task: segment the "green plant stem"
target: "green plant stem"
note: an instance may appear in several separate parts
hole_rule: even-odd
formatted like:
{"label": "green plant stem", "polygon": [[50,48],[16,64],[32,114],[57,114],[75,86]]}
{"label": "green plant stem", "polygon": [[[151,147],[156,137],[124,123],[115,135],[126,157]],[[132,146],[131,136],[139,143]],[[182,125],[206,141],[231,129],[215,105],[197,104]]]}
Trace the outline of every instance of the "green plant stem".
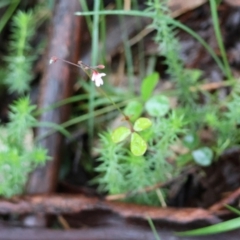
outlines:
{"label": "green plant stem", "polygon": [[[144,45],[143,41],[139,41],[138,43],[138,47],[139,63],[139,78],[142,79],[147,75],[146,72],[145,65],[146,67],[145,56]],[[133,0],[132,2],[133,8],[138,9],[139,5],[137,0]],[[137,23],[137,24],[139,27],[139,29],[144,27],[141,21],[141,19],[139,16]],[[132,44],[131,45],[132,47]]]}
{"label": "green plant stem", "polygon": [[[64,127],[64,128],[69,127],[77,123],[87,120],[89,118],[89,114],[85,114],[87,115],[80,116],[70,120],[60,125]],[[110,106],[103,108],[95,111],[94,117],[96,117],[103,114],[107,113],[107,112],[115,110],[115,106]],[[118,104],[120,108],[121,107],[125,105],[127,101],[125,101],[123,102]]]}
{"label": "green plant stem", "polygon": [[[221,61],[213,50],[201,36],[194,32],[194,31],[183,24],[167,16],[161,16],[162,19],[166,21],[166,19],[170,23],[185,31],[191,35],[201,43],[209,53],[216,62],[220,69],[227,75],[225,68]],[[143,12],[131,10],[131,11],[116,10],[112,11],[106,10],[105,11],[101,11],[97,13],[103,15],[126,15],[137,16],[153,18],[154,17],[152,13],[147,12]],[[76,12],[75,14],[79,16],[86,16],[93,15],[96,13],[93,11],[89,12]]]}
{"label": "green plant stem", "polygon": [[27,23],[23,25],[22,26],[21,32],[21,36],[18,41],[18,46],[16,55],[18,56],[22,56],[20,57],[24,56],[25,48],[27,42],[28,34],[28,30],[30,22],[30,18]]}
{"label": "green plant stem", "polygon": [[238,215],[240,215],[240,210],[237,209],[231,206],[226,204],[225,207],[229,210]]}
{"label": "green plant stem", "polygon": [[[86,19],[87,26],[89,31],[90,35],[92,35],[92,28],[93,30],[92,22],[90,16],[87,16]],[[81,6],[84,12],[88,12],[89,10],[87,5],[86,0],[79,0]]]}
{"label": "green plant stem", "polygon": [[214,225],[209,226],[193,230],[191,230],[183,232],[177,232],[176,235],[179,236],[183,237],[190,236],[200,236],[220,233],[230,231],[237,229],[239,229],[240,225],[240,217],[237,218],[218,223]]}
{"label": "green plant stem", "polygon": [[161,240],[159,236],[153,223],[151,218],[149,217],[147,217],[148,222],[154,235],[156,240]]}
{"label": "green plant stem", "polygon": [[229,79],[233,79],[233,78],[229,64],[228,60],[227,59],[227,55],[224,46],[222,38],[222,35],[220,29],[218,17],[217,8],[216,0],[208,0],[210,1],[210,5],[212,17],[214,28],[215,33],[218,44],[222,57],[225,69],[226,75],[228,78]]}
{"label": "green plant stem", "polygon": [[[66,128],[81,122],[88,120],[91,116],[88,115],[90,114],[87,114],[71,119],[70,120],[65,122],[60,125],[61,128]],[[95,110],[94,115],[94,117],[96,117],[114,110],[116,109],[116,106],[111,106],[110,104],[110,106],[97,110]],[[39,138],[38,141],[39,141],[56,132],[56,130],[52,130],[50,131]],[[125,106],[129,99],[118,104],[118,108]]]}
{"label": "green plant stem", "polygon": [[[98,14],[100,6],[100,0],[95,0],[94,3],[94,11],[95,13],[93,17],[93,21],[92,38],[92,56],[91,54],[92,60],[92,66],[98,65],[97,64],[99,48],[98,44],[99,38],[99,14]],[[89,109],[88,107],[90,117],[88,120],[88,128],[89,140],[88,145],[89,143],[89,148],[91,149],[93,139],[94,131],[94,108],[95,90],[95,86],[93,82],[92,81],[90,85],[89,100]]]}
{"label": "green plant stem", "polygon": [[123,115],[125,121],[127,121],[129,125],[132,132],[134,131],[133,128],[133,126],[128,116],[125,115],[121,110],[115,103],[111,98],[112,97],[108,96],[101,88],[99,89],[104,96],[109,99],[109,100],[113,105],[119,112],[122,116]]}
{"label": "green plant stem", "polygon": [[20,0],[16,0],[12,2],[5,13],[1,19],[0,24],[0,33],[1,33],[6,24],[19,4],[20,2]]}
{"label": "green plant stem", "polygon": [[64,99],[49,106],[48,107],[37,110],[34,114],[34,116],[38,116],[47,111],[50,111],[58,107],[60,107],[67,104],[82,100],[88,99],[88,94],[83,94],[75,96],[65,99]]}
{"label": "green plant stem", "polygon": [[[105,57],[107,53],[106,46],[106,31],[107,33],[106,26],[106,22],[105,15],[103,15],[100,20],[100,33],[101,49],[101,55],[99,60],[101,60],[101,64],[105,65],[106,61],[106,57]],[[103,10],[104,6],[104,2],[102,1],[101,1],[101,7]]]}
{"label": "green plant stem", "polygon": [[125,119],[127,117],[115,103],[111,98],[111,97],[106,94],[100,87],[99,90],[107,99],[108,97],[108,99],[113,105],[114,106],[115,106],[117,110],[118,110],[120,114],[124,116]]}
{"label": "green plant stem", "polygon": [[[131,48],[128,37],[127,36],[126,29],[125,25],[126,23],[121,15],[119,17],[120,22],[121,34],[121,35],[123,42],[124,48],[124,52],[126,57],[127,69],[127,73],[129,80],[129,87],[131,92],[133,93],[134,91],[134,87],[133,70],[133,61],[132,57]],[[117,6],[118,8],[122,8],[123,7],[122,0],[117,0]]]}
{"label": "green plant stem", "polygon": [[[87,100],[88,98],[88,94],[82,94],[78,95],[65,99],[62,100],[50,105],[50,106],[37,110],[33,113],[33,116],[37,117],[38,116],[45,112],[50,111],[54,109],[62,106],[68,104],[83,100]],[[100,102],[99,100],[95,101],[95,106],[99,105],[106,104],[107,101],[109,101],[108,98],[107,100],[103,100]],[[114,100],[119,102],[119,101],[123,99],[119,97],[116,97],[116,100]],[[83,105],[80,106],[84,106],[84,103]]]}
{"label": "green plant stem", "polygon": [[[70,133],[63,127],[61,125],[50,122],[39,122],[34,125],[32,126],[35,127],[39,127],[37,128],[41,127],[52,128],[56,131],[58,131],[62,134],[67,138],[68,138],[70,137]],[[42,137],[40,135],[39,138],[36,138],[36,141]]]}

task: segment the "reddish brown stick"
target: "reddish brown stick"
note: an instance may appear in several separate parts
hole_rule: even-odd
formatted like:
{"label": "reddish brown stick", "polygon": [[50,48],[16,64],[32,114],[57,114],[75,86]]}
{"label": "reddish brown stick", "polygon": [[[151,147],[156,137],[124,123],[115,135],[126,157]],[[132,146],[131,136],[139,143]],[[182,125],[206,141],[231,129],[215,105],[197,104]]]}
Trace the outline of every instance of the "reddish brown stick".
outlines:
{"label": "reddish brown stick", "polygon": [[240,194],[240,188],[238,188],[226,197],[221,200],[210,207],[209,210],[214,213],[215,212],[219,211],[225,208],[226,210],[225,205],[230,204],[237,200],[238,198],[239,200]]}
{"label": "reddish brown stick", "polygon": [[215,223],[219,221],[219,219],[208,211],[199,208],[164,208],[132,204],[115,202],[109,202],[95,198],[91,198],[80,195],[52,195],[48,196],[44,195],[36,195],[38,196],[16,197],[10,200],[12,201],[0,199],[0,214],[11,214],[15,213],[20,214],[32,214],[30,213],[39,214],[68,214],[79,213],[85,210],[98,210],[111,211],[125,218],[132,218],[145,219],[149,217],[154,220],[160,220],[173,223],[186,224],[201,220],[210,223]]}
{"label": "reddish brown stick", "polygon": [[[80,31],[80,25],[81,18],[74,16],[75,11],[79,11],[79,0],[73,0],[69,1],[59,0],[55,2],[55,10],[53,19],[51,36],[49,42],[49,50],[48,55],[46,58],[46,67],[42,82],[40,93],[40,108],[47,107],[56,102],[71,96],[73,88],[73,82],[77,72],[73,73],[77,70],[61,61],[49,66],[48,63],[50,58],[55,55],[59,57],[76,63],[79,59]],[[61,154],[63,146],[63,138],[59,133],[55,133],[40,141],[40,145],[48,150],[48,154],[53,158],[44,167],[40,167],[33,172],[30,177],[27,186],[27,193],[32,194],[53,192],[56,188],[59,165],[61,158]],[[59,124],[67,120],[69,116],[69,106],[65,106],[51,111],[46,112],[40,117],[40,121],[47,121]],[[38,137],[43,135],[50,130],[46,128],[39,128],[37,132]]]}

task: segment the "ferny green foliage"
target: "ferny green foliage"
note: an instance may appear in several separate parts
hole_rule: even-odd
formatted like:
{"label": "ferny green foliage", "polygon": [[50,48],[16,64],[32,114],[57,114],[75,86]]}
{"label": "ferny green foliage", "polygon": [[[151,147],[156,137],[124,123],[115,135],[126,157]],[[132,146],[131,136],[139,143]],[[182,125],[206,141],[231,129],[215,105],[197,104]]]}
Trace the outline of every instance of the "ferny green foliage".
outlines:
{"label": "ferny green foliage", "polygon": [[32,127],[36,125],[38,121],[32,116],[33,110],[37,107],[30,105],[29,97],[25,97],[18,100],[10,106],[9,123],[0,127],[0,173],[1,171],[0,180],[0,195],[7,197],[9,197],[13,195],[22,193],[24,185],[26,182],[29,173],[37,166],[44,163],[49,158],[45,149],[33,145],[33,136]]}

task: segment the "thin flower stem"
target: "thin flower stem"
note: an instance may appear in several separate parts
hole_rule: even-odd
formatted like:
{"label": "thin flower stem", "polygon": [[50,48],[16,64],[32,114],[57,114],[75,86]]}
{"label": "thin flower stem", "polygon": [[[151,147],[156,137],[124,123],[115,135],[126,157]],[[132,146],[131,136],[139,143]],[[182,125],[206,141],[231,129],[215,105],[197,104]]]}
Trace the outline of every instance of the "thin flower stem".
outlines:
{"label": "thin flower stem", "polygon": [[[80,61],[76,64],[71,62],[57,57],[54,57],[52,58],[53,62],[60,60],[66,63],[77,67],[80,68],[91,78],[91,77],[88,71],[85,71],[88,69],[92,71],[93,73],[96,72],[98,72],[92,67],[87,65]],[[115,103],[111,98],[110,96],[109,96],[100,88],[101,93],[108,99],[119,112],[122,116],[123,115],[125,122],[126,120],[129,124],[131,131],[134,132],[133,126],[128,116],[123,113],[123,112]],[[101,66],[103,65],[99,65],[97,67]]]}
{"label": "thin flower stem", "polygon": [[77,67],[80,68],[80,65],[76,64],[66,60],[59,58],[57,58],[57,59],[69,64]]}
{"label": "thin flower stem", "polygon": [[119,113],[123,115],[124,119],[125,120],[129,123],[131,131],[133,132],[134,131],[133,128],[131,121],[130,121],[128,116],[124,114],[124,113],[115,103],[111,98],[112,97],[108,96],[101,88],[99,89],[104,96],[109,99],[109,100],[116,108],[119,112]]}
{"label": "thin flower stem", "polygon": [[85,71],[88,69],[92,71],[95,71],[93,68],[87,65],[80,61],[79,60],[78,64],[76,64],[74,63],[61,58],[56,57],[56,60],[55,61],[59,60],[71,65],[77,67],[81,69],[87,74],[90,79],[91,77],[88,71]]}
{"label": "thin flower stem", "polygon": [[116,108],[124,117],[127,117],[115,103],[111,98],[110,96],[109,96],[100,88],[101,93],[106,97],[109,99],[109,100]]}
{"label": "thin flower stem", "polygon": [[99,68],[99,66],[96,66],[92,67],[86,64],[81,61],[78,61],[79,66],[81,66],[83,70],[89,70],[87,69],[94,71],[96,71],[95,68]]}

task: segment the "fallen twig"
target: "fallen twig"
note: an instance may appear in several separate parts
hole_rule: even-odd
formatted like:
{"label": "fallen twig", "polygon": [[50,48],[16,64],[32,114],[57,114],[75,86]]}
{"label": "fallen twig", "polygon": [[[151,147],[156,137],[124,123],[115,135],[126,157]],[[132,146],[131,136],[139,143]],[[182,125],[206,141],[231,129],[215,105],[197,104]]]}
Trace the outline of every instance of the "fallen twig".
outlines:
{"label": "fallen twig", "polygon": [[110,211],[122,217],[127,218],[146,219],[147,216],[154,220],[160,220],[173,223],[184,224],[191,223],[197,221],[204,221],[207,223],[214,223],[219,222],[219,218],[206,210],[198,208],[164,208],[132,204],[115,202],[110,202],[102,200],[98,198],[91,198],[80,195],[34,195],[36,196],[16,197],[9,200],[4,199],[0,199],[0,214],[53,214],[57,215],[64,214],[75,214],[86,210],[90,210],[92,211],[97,210]]}
{"label": "fallen twig", "polygon": [[226,197],[221,200],[210,207],[209,210],[210,211],[214,213],[216,213],[218,211],[223,209],[224,207],[225,209],[225,205],[230,204],[234,201],[240,197],[240,188],[238,188]]}

